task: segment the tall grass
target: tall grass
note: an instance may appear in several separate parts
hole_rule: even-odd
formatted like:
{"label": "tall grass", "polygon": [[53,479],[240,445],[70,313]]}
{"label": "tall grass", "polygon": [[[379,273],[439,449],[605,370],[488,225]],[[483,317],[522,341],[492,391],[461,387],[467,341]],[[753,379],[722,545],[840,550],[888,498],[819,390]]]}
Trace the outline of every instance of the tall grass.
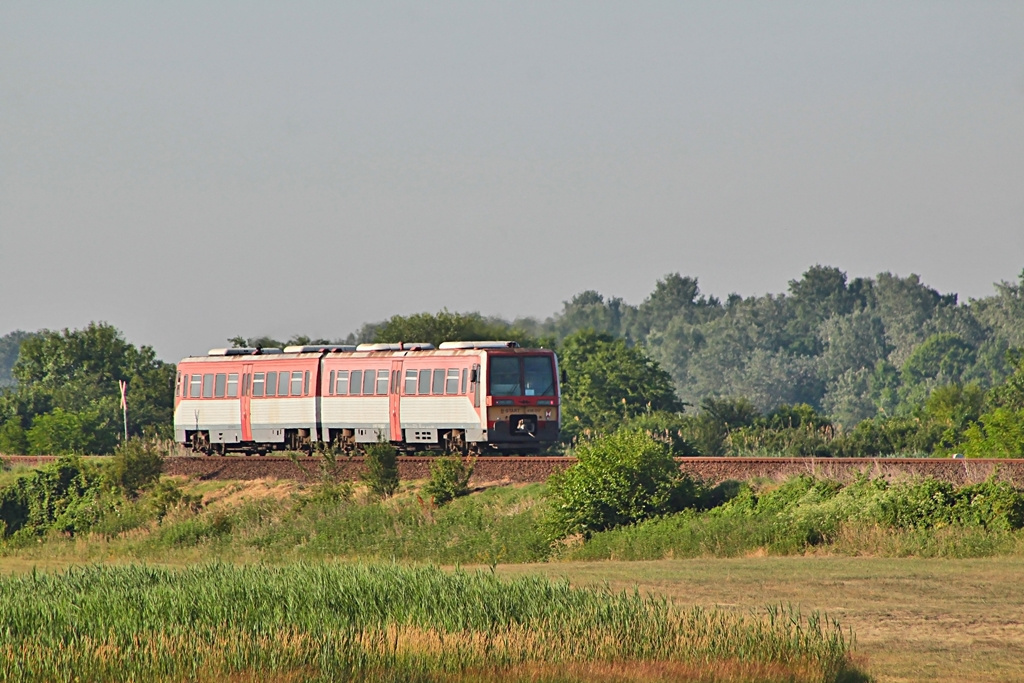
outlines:
{"label": "tall grass", "polygon": [[0,680],[214,680],[228,677],[309,680],[474,680],[544,664],[553,681],[585,672],[588,663],[598,666],[614,662],[689,664],[718,672],[712,680],[764,680],[831,681],[849,673],[850,640],[836,622],[813,615],[805,619],[792,610],[772,609],[757,617],[697,609],[681,611],[665,601],[632,593],[615,594],[532,577],[505,582],[490,574],[385,565],[289,565],[277,567],[212,564],[175,571],[144,566],[102,567],[0,578]]}

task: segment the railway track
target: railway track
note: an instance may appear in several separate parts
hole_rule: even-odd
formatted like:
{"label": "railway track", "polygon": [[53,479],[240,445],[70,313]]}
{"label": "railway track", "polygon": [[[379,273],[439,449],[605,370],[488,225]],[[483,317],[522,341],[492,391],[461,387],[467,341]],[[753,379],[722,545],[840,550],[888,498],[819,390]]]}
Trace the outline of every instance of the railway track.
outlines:
{"label": "railway track", "polygon": [[[777,479],[804,473],[841,480],[849,480],[863,474],[873,477],[899,478],[927,476],[960,484],[981,481],[992,475],[1024,488],[1024,460],[985,459],[873,458],[677,458],[682,471],[709,481],[742,480],[758,477]],[[294,458],[280,456],[171,456],[165,462],[165,473],[200,479],[246,480],[272,478],[316,481],[326,476],[342,479],[357,479],[361,474],[364,459],[358,456],[337,458],[333,465],[319,456]],[[475,460],[474,481],[515,483],[545,481],[551,474],[574,463],[574,458],[559,456],[482,456]],[[397,461],[402,479],[419,479],[429,477],[429,465],[437,456],[400,456]],[[37,466],[55,460],[55,456],[0,456],[11,465]]]}

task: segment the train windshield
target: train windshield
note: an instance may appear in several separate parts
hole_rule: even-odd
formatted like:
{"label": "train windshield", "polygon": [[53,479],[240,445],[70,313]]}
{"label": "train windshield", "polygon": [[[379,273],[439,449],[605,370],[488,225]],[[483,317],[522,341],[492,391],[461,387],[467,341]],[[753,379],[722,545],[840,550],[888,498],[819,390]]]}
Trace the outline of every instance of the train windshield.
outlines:
{"label": "train windshield", "polygon": [[539,355],[537,356],[491,356],[489,372],[491,395],[498,396],[555,396],[555,388],[553,366],[550,355]]}

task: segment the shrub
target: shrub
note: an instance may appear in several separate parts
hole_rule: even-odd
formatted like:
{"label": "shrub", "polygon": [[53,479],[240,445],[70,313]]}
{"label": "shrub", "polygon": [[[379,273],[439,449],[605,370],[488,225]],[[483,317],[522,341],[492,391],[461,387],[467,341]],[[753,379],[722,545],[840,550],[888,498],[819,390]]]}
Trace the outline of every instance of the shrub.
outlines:
{"label": "shrub", "polygon": [[580,443],[574,452],[578,462],[566,470],[553,475],[549,481],[552,508],[549,520],[553,537],[559,537],[579,533],[586,535],[655,516],[697,506],[704,493],[702,486],[681,474],[667,444],[640,430],[622,429],[612,434]]}
{"label": "shrub", "polygon": [[66,456],[53,463],[43,466],[0,490],[0,519],[6,536],[22,531],[31,534],[42,534],[49,530],[73,534],[86,531],[102,518],[115,502],[104,490],[103,477],[96,466],[85,462],[74,456]]}
{"label": "shrub", "polygon": [[397,460],[397,450],[390,443],[382,442],[370,445],[366,448],[364,481],[373,493],[383,498],[391,497],[399,488],[399,474]]}
{"label": "shrub", "polygon": [[197,511],[201,507],[202,495],[185,493],[175,481],[166,479],[162,481],[157,481],[144,499],[148,506],[156,516],[158,521],[162,520],[171,509],[181,506]]}
{"label": "shrub", "polygon": [[435,504],[442,505],[458,497],[468,494],[468,482],[474,470],[474,460],[465,461],[457,456],[444,456],[436,459],[430,466],[430,479],[423,491],[431,496]]}
{"label": "shrub", "polygon": [[139,491],[157,481],[163,469],[164,457],[160,447],[156,441],[151,439],[132,438],[117,447],[108,471],[108,476],[112,484],[118,486],[130,497],[135,497]]}

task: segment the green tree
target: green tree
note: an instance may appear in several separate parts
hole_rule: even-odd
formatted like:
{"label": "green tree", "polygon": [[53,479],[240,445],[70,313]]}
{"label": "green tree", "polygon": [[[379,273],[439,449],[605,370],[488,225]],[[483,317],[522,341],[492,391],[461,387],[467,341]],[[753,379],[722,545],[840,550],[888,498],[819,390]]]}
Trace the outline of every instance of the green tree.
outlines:
{"label": "green tree", "polygon": [[15,455],[28,453],[29,447],[25,431],[19,419],[16,417],[3,421],[0,425],[0,454]]}
{"label": "green tree", "polygon": [[859,309],[848,315],[831,317],[823,322],[818,328],[818,335],[823,347],[819,365],[822,376],[827,379],[834,379],[849,370],[858,370],[864,368],[873,368],[878,361],[885,359],[892,350],[886,341],[884,325],[880,316],[871,309]]}
{"label": "green tree", "polygon": [[21,344],[24,340],[32,336],[32,333],[17,330],[0,337],[0,388],[14,385],[16,381],[12,373],[12,370],[18,358]]}
{"label": "green tree", "polygon": [[819,376],[815,359],[805,355],[795,355],[785,351],[769,351],[756,348],[741,367],[733,369],[726,374],[728,392],[733,395],[747,397],[761,412],[768,412],[784,404],[808,403],[816,406],[820,405],[825,389],[824,383]]}
{"label": "green tree", "polygon": [[875,308],[885,327],[887,341],[892,350],[888,359],[894,366],[902,366],[915,347],[928,336],[928,323],[940,306],[954,304],[956,297],[944,297],[935,290],[923,284],[916,273],[904,278],[885,272],[876,277],[873,289]]}
{"label": "green tree", "polygon": [[[104,323],[92,323],[82,330],[42,331],[24,340],[13,373],[19,384],[0,396],[0,414],[5,420],[16,419],[27,432],[30,449],[56,448],[56,452],[109,452],[116,442],[122,429],[118,381],[128,382],[129,434],[140,435],[145,431],[166,435],[170,434],[173,403],[174,366],[158,360],[152,347],[136,347],[126,341],[117,329]],[[86,432],[72,439],[66,432],[74,423]],[[57,415],[52,419],[35,422],[44,414]]]}
{"label": "green tree", "polygon": [[286,346],[285,342],[280,341],[268,336],[247,337],[241,336],[236,336],[227,340],[235,348],[266,348],[270,349],[277,348],[282,349]]}
{"label": "green tree", "polygon": [[997,336],[1003,339],[1008,347],[1024,347],[1024,269],[1021,270],[1018,283],[1013,283],[1005,281],[995,284],[996,292],[994,296],[971,301],[971,309],[975,312],[975,316]]}
{"label": "green tree", "polygon": [[111,436],[117,433],[101,414],[101,411],[88,409],[78,412],[66,411],[58,407],[52,411],[35,417],[32,422],[32,426],[25,434],[30,453],[40,455],[97,454],[108,452],[117,443]]}
{"label": "green tree", "polygon": [[902,372],[905,383],[916,384],[930,380],[944,383],[961,381],[965,373],[975,361],[975,350],[961,338],[953,334],[944,333],[931,336],[914,350],[903,365]]}
{"label": "green tree", "polygon": [[816,333],[818,326],[830,317],[846,315],[852,313],[861,293],[864,281],[856,281],[857,287],[853,289],[847,287],[847,274],[834,267],[815,265],[806,271],[799,280],[789,281],[789,301],[793,314],[788,323],[788,328],[792,337],[792,345],[789,350],[799,354],[814,355],[820,352],[820,343]]}
{"label": "green tree", "polygon": [[1005,383],[990,390],[985,402],[986,410],[965,432],[961,448],[968,457],[993,457],[1016,458],[1024,457],[1024,351],[1015,351],[1008,354],[1008,359],[1014,368],[1014,372]]}
{"label": "green tree", "polygon": [[[544,345],[546,341],[534,338],[524,331],[502,320],[484,317],[478,313],[453,313],[445,309],[436,314],[424,313],[407,316],[396,315],[386,321],[375,326],[374,341],[384,343],[429,343],[436,346],[445,341],[465,341],[504,340],[517,341],[522,347],[534,347]],[[551,346],[551,340],[547,340],[547,345]]]}
{"label": "green tree", "polygon": [[618,337],[622,335],[634,310],[618,298],[612,298],[606,301],[603,295],[593,290],[587,290],[576,295],[569,301],[563,303],[563,310],[553,319],[553,327],[560,340],[579,331],[590,330],[613,337]]}
{"label": "green tree", "polygon": [[706,456],[725,456],[729,448],[729,439],[732,431],[753,425],[760,414],[754,405],[745,398],[719,398],[707,397],[701,401],[699,412],[694,416],[688,416],[683,428],[683,438],[695,448],[698,454]]}
{"label": "green tree", "polygon": [[639,348],[628,346],[624,340],[587,330],[575,333],[565,339],[559,349],[559,363],[569,376],[569,382],[563,390],[563,423],[567,436],[573,436],[586,430],[615,431],[626,419],[650,411],[679,412],[683,407],[674,393],[670,376],[665,372]]}
{"label": "green tree", "polygon": [[870,394],[870,380],[873,370],[869,368],[861,368],[856,370],[850,369],[831,379],[822,400],[822,408],[843,428],[851,428],[858,423],[875,416],[878,409]]}
{"label": "green tree", "polygon": [[952,452],[962,440],[967,429],[981,417],[986,392],[975,385],[950,384],[939,387],[932,391],[926,402],[922,412],[923,430],[931,432],[929,436],[934,443],[929,450],[933,451],[940,450],[946,453]]}

